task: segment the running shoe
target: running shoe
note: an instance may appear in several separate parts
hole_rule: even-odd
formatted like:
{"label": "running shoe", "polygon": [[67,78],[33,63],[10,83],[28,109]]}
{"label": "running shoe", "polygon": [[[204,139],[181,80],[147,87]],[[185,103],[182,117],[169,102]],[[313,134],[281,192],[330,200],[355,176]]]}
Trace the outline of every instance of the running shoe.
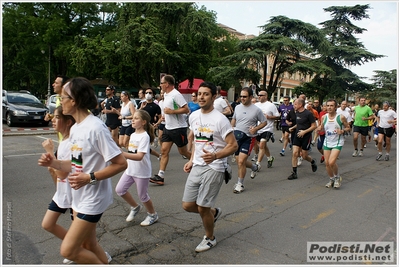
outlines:
{"label": "running shoe", "polygon": [[352,157],[357,157],[359,153],[359,152],[356,148],[356,151],[355,149],[352,155]]}
{"label": "running shoe", "polygon": [[297,166],[300,166],[302,163],[302,157],[298,157],[297,162]]}
{"label": "running shoe", "polygon": [[358,154],[359,157],[362,157],[363,155],[363,150],[360,150]]}
{"label": "running shoe", "polygon": [[244,185],[242,184],[236,183],[238,184],[235,184],[233,192],[237,194],[243,192],[244,190]]}
{"label": "running shoe", "polygon": [[281,150],[280,154],[281,156],[285,156],[285,150],[283,150],[285,149]]}
{"label": "running shoe", "polygon": [[324,155],[322,155],[320,161],[320,163],[323,163],[325,160]]}
{"label": "running shoe", "polygon": [[164,178],[163,178],[158,175],[154,175],[154,177],[152,178],[150,178],[150,182],[153,183],[160,185],[164,185]]}
{"label": "running shoe", "polygon": [[330,188],[334,186],[334,184],[335,180],[330,178],[329,181],[325,186],[328,188]]}
{"label": "running shoe", "polygon": [[252,165],[251,171],[250,175],[251,179],[254,179],[257,174],[257,173],[260,169],[261,166],[255,163],[255,164]]}
{"label": "running shoe", "polygon": [[132,222],[130,221],[134,220],[135,216],[138,214],[142,207],[143,206],[139,205],[138,206],[134,208],[132,207],[131,206],[131,210],[127,218],[126,219],[127,222]]}
{"label": "running shoe", "polygon": [[151,214],[147,212],[147,215],[144,221],[142,221],[140,225],[143,226],[149,226],[153,224],[158,221],[158,217],[157,213],[153,214]]}
{"label": "running shoe", "polygon": [[283,142],[282,138],[279,139],[280,143],[284,143]]}
{"label": "running shoe", "polygon": [[384,159],[385,161],[389,161],[389,156],[390,155],[386,154]]}
{"label": "running shoe", "polygon": [[112,258],[108,252],[105,252],[105,253],[107,257],[107,258],[109,264],[112,260]]}
{"label": "running shoe", "polygon": [[275,141],[274,133],[273,135],[272,133],[270,140],[271,138],[272,143],[276,142]]}
{"label": "running shoe", "polygon": [[215,208],[216,212],[214,216],[214,223],[216,223],[216,222],[221,215],[222,213],[222,211],[220,207],[219,208]]}
{"label": "running shoe", "polygon": [[286,179],[291,180],[293,180],[298,178],[296,173],[294,172],[290,173],[292,174]]}
{"label": "running shoe", "polygon": [[338,189],[339,188],[340,188],[342,180],[342,179],[341,175],[340,177],[335,177],[334,186],[334,188]]}
{"label": "running shoe", "polygon": [[258,159],[258,154],[255,154],[253,158],[252,157],[251,161],[256,162]]}
{"label": "running shoe", "polygon": [[231,160],[232,163],[236,162],[236,159],[234,154],[233,153]]}
{"label": "running shoe", "polygon": [[312,162],[314,163],[311,163],[311,167],[313,172],[316,172],[317,171],[317,167],[316,162],[313,158]]}
{"label": "running shoe", "polygon": [[273,162],[275,158],[274,158],[272,155],[268,161],[268,166],[266,167],[271,168],[273,163]]}
{"label": "running shoe", "polygon": [[378,161],[382,158],[382,154],[378,154],[376,158],[377,162]]}
{"label": "running shoe", "polygon": [[215,237],[214,240],[209,239],[206,235],[205,235],[203,239],[200,244],[196,247],[195,251],[197,252],[201,252],[206,251],[210,249],[215,246],[216,246],[217,242]]}

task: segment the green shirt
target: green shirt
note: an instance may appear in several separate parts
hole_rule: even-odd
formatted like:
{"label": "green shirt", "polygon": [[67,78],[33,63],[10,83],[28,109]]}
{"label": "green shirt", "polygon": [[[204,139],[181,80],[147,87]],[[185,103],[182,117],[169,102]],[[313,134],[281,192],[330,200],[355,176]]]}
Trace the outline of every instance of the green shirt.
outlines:
{"label": "green shirt", "polygon": [[354,111],[355,113],[354,122],[354,126],[365,127],[369,126],[368,125],[368,120],[362,120],[363,117],[367,117],[366,118],[372,115],[373,113],[372,109],[368,106],[366,105],[362,107],[358,105],[359,106],[356,106]]}

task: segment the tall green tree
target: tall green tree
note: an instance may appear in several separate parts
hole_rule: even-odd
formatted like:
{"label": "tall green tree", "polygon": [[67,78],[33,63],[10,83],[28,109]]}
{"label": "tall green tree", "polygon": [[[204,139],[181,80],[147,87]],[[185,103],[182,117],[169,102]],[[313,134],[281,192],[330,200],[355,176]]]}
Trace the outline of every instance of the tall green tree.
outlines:
{"label": "tall green tree", "polygon": [[396,69],[387,71],[378,70],[374,71],[375,75],[374,74],[371,80],[373,81],[372,88],[368,95],[368,99],[369,98],[373,104],[379,104],[381,105],[384,101],[388,101],[391,105],[396,106],[397,104],[397,71]]}
{"label": "tall green tree", "polygon": [[326,37],[329,43],[329,49],[322,51],[318,57],[313,60],[305,62],[296,70],[302,72],[306,72],[312,75],[313,79],[309,83],[305,83],[295,89],[296,94],[305,93],[307,96],[316,97],[321,103],[325,97],[342,97],[347,93],[366,91],[372,88],[370,84],[363,82],[359,76],[349,70],[350,67],[364,64],[382,57],[384,55],[379,55],[368,52],[362,43],[358,41],[355,34],[361,34],[368,29],[361,28],[353,24],[352,20],[357,21],[369,18],[367,11],[370,5],[357,5],[352,7],[344,6],[334,6],[323,9],[327,12],[331,12],[332,19],[321,23],[322,28],[321,30]]}
{"label": "tall green tree", "polygon": [[[303,55],[308,55],[312,53],[319,53],[320,50],[326,49],[326,41],[318,28],[314,25],[297,20],[288,18],[284,16],[277,16],[271,18],[268,24],[261,26],[263,32],[257,37],[250,39],[239,41],[237,48],[237,52],[224,58],[222,65],[214,68],[210,71],[218,81],[236,81],[247,80],[258,86],[263,75],[264,81],[262,86],[270,95],[275,92],[282,80],[285,72],[292,73],[295,68],[295,64],[299,63],[303,60]],[[266,77],[270,80],[266,84]]]}

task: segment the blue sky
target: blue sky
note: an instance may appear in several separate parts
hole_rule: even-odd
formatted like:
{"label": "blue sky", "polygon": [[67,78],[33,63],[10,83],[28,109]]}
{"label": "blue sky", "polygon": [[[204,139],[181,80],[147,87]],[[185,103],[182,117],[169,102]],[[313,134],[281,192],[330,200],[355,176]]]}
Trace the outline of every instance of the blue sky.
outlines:
{"label": "blue sky", "polygon": [[[270,17],[280,15],[310,23],[317,26],[321,22],[331,19],[329,12],[324,12],[323,8],[334,6],[353,6],[359,4],[369,4],[371,8],[369,9],[368,14],[370,18],[359,21],[353,21],[354,25],[367,29],[363,34],[357,36],[368,51],[372,53],[386,56],[375,61],[366,63],[361,66],[352,67],[351,70],[359,76],[372,78],[373,70],[382,70],[387,71],[398,68],[398,3],[393,1],[333,1],[226,1],[203,1],[195,3],[200,6],[204,5],[208,10],[214,10],[217,14],[217,22],[224,24],[245,34],[250,34],[259,35],[259,26],[267,24]],[[366,79],[365,82],[371,82]]]}

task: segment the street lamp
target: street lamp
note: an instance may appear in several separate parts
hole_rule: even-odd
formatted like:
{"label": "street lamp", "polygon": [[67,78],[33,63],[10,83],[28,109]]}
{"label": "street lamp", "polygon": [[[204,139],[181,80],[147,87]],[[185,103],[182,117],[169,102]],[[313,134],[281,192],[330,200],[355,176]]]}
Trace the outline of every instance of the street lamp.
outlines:
{"label": "street lamp", "polygon": [[[50,64],[51,60],[50,59],[50,46],[49,44],[48,57],[48,86],[47,90],[48,88],[47,96],[47,100],[48,102],[51,95],[51,87],[50,70],[50,66],[51,68]],[[43,50],[40,51],[44,54],[46,52]]]}

